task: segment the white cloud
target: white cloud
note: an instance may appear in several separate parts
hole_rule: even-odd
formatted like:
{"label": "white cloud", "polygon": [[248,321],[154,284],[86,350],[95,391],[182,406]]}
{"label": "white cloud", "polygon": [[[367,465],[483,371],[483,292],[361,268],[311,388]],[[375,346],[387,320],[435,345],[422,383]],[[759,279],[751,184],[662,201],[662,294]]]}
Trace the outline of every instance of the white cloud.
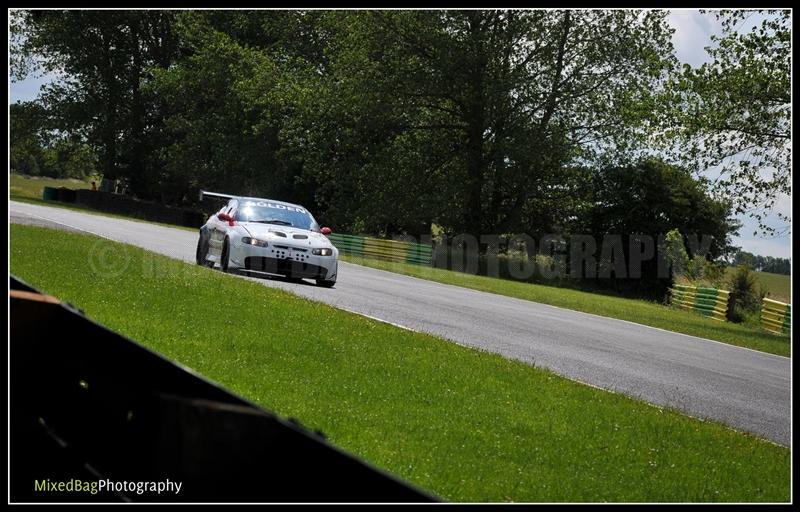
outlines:
{"label": "white cloud", "polygon": [[[705,47],[712,45],[711,36],[715,35],[719,36],[722,32],[721,23],[717,20],[713,10],[709,10],[705,13],[701,13],[696,9],[675,9],[670,12],[667,21],[675,30],[673,37],[673,44],[675,48],[676,57],[682,62],[687,63],[694,67],[701,65],[709,60]],[[737,26],[737,32],[743,33],[748,32],[770,16],[753,11]]]}
{"label": "white cloud", "polygon": [[791,196],[784,194],[780,194],[773,208],[773,212],[782,214],[786,216],[790,216],[792,212],[791,211],[792,202],[791,201]]}
{"label": "white cloud", "polygon": [[687,63],[694,67],[700,66],[709,60],[705,47],[711,44],[711,35],[720,34],[721,28],[713,13],[702,14],[697,10],[673,10],[668,17],[668,22],[675,30],[673,37],[673,44],[675,48],[676,56],[681,62]]}

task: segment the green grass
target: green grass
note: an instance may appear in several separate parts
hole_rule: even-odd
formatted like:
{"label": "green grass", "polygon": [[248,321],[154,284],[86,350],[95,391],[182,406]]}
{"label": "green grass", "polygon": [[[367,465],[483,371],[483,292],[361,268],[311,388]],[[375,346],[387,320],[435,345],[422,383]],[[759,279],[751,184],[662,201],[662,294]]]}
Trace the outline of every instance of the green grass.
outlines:
{"label": "green grass", "polygon": [[791,303],[791,285],[790,276],[765,272],[755,272],[755,276],[767,293],[767,297],[782,302]]}
{"label": "green grass", "polygon": [[401,329],[213,270],[182,263],[136,248],[84,235],[28,226],[11,225],[10,270],[34,286],[81,307],[92,318],[201,373],[278,414],[296,417],[309,427],[323,430],[333,443],[450,501],[787,501],[790,497],[790,450],[730,429],[561,378],[551,372],[426,335]]}
{"label": "green grass", "polygon": [[57,179],[42,177],[33,177],[14,174],[9,174],[9,192],[12,197],[16,196],[22,198],[42,199],[43,195],[43,190],[44,186],[58,188],[63,187],[71,189],[87,189],[91,188],[91,180],[63,179]]}
{"label": "green grass", "polygon": [[737,324],[710,319],[697,314],[653,302],[618,297],[565,288],[494,278],[411,264],[372,259],[358,256],[339,256],[344,261],[433,281],[532,301],[617,319],[628,321],[780,355],[789,356],[791,349],[789,335],[779,336],[768,333],[755,326]]}

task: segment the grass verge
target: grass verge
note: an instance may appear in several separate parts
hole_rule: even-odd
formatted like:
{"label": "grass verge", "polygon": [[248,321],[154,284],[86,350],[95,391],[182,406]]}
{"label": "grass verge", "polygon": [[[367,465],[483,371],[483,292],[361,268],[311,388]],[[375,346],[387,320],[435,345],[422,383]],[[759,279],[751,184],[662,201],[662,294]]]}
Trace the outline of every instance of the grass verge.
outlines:
{"label": "grass verge", "polygon": [[358,256],[339,256],[343,261],[447,284],[493,293],[632,322],[784,356],[791,356],[790,337],[770,334],[756,326],[722,322],[704,317],[695,313],[648,301],[618,297],[565,288],[500,279],[411,264],[366,258]]}
{"label": "grass verge", "polygon": [[28,226],[11,225],[11,271],[34,286],[84,309],[90,317],[197,371],[281,415],[298,417],[306,426],[323,430],[332,442],[450,501],[643,501],[788,501],[790,490],[790,450],[751,436],[562,378],[551,372],[426,335],[401,329],[209,269],[189,265],[130,246],[84,235]]}

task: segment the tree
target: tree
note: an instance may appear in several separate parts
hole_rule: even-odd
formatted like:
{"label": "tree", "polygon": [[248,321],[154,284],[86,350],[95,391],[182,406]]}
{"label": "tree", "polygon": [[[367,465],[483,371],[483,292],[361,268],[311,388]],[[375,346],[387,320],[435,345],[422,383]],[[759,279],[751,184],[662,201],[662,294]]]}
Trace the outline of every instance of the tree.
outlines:
{"label": "tree", "polygon": [[154,69],[154,79],[147,84],[145,91],[164,115],[164,127],[159,156],[161,172],[158,183],[165,198],[174,201],[191,200],[200,188],[257,196],[275,197],[312,206],[314,197],[313,189],[297,183],[301,177],[301,166],[285,150],[277,134],[287,115],[279,84],[290,80],[293,60],[299,55],[321,53],[301,35],[313,26],[313,20],[298,13],[210,11],[181,13],[176,20],[175,31],[180,40],[181,57],[168,69]]}
{"label": "tree", "polygon": [[448,232],[492,233],[513,231],[546,232],[559,216],[559,202],[568,200],[571,190],[562,173],[568,163],[630,156],[645,126],[651,89],[662,76],[672,51],[663,13],[624,11],[426,11],[333,13],[325,19],[333,41],[326,53],[329,63],[322,73],[308,72],[308,80],[296,89],[299,115],[284,134],[303,153],[306,171],[316,177],[323,204],[374,232],[427,230],[433,221]]}
{"label": "tree", "polygon": [[733,260],[733,266],[739,266],[743,265],[753,268],[756,256],[751,253],[744,251],[739,250],[735,254]]}
{"label": "tree", "polygon": [[51,155],[52,161],[50,167],[50,175],[59,178],[67,178],[84,179],[95,174],[97,169],[96,165],[97,159],[93,151],[87,145],[68,138],[63,138],[55,141],[52,146],[46,149],[46,155]]}
{"label": "tree", "polygon": [[[712,61],[694,69],[687,65],[670,81],[663,103],[668,106],[663,140],[669,149],[676,150],[676,159],[698,172],[719,167],[720,176],[715,182],[715,192],[734,201],[736,214],[747,213],[759,221],[761,231],[775,233],[764,221],[764,212],[770,210],[782,194],[790,194],[791,162],[791,14],[790,10],[768,11],[735,10],[715,12],[723,27],[723,36],[713,38],[714,46],[707,49]],[[736,29],[748,18],[757,14],[765,16],[764,20],[749,32],[741,33]],[[788,223],[789,218],[779,212],[779,216]]]}
{"label": "tree", "polygon": [[728,287],[734,302],[733,309],[733,320],[739,322],[743,321],[748,316],[757,313],[761,307],[762,301],[766,294],[763,288],[759,286],[755,276],[749,267],[745,265],[738,265],[729,278]]}
{"label": "tree", "polygon": [[[703,255],[710,260],[722,259],[734,251],[730,237],[736,233],[740,225],[732,216],[732,206],[729,202],[717,199],[708,193],[705,182],[694,178],[689,170],[666,163],[660,160],[648,158],[634,164],[590,170],[591,193],[589,202],[590,206],[576,223],[582,232],[597,234],[614,233],[623,234],[642,234],[655,237],[677,229],[684,237],[691,236],[699,240],[705,236],[712,241]],[[694,248],[699,244],[687,243],[690,259],[697,255]]]}
{"label": "tree", "polygon": [[[630,244],[638,244],[636,235],[643,235],[652,239],[654,251],[659,237],[665,237],[667,256],[675,271],[697,278],[702,274],[703,260],[712,261],[722,260],[734,251],[731,238],[741,225],[732,217],[732,207],[729,202],[719,200],[708,193],[705,181],[694,178],[689,170],[648,157],[633,164],[595,169],[584,169],[582,181],[588,185],[576,203],[577,207],[570,216],[573,220],[567,224],[568,232],[592,235],[599,245],[606,235],[618,235],[622,237],[625,256],[634,251]],[[639,293],[657,295],[665,291],[671,280],[660,277],[657,259],[642,261],[641,279],[616,281],[616,288],[631,287]]]}
{"label": "tree", "polygon": [[9,107],[9,117],[10,166],[12,171],[30,175],[37,175],[41,173],[41,166],[43,161],[44,133],[46,114],[40,105],[32,102],[13,103]]}
{"label": "tree", "polygon": [[734,255],[731,263],[735,266],[744,265],[758,271],[789,275],[791,272],[791,259],[768,256],[755,255],[745,251],[739,250]]}
{"label": "tree", "polygon": [[175,39],[171,28],[175,13],[171,11],[96,11],[36,10],[12,12],[10,58],[16,80],[37,69],[62,75],[63,79],[47,86],[40,100],[52,118],[55,128],[89,145],[99,156],[100,171],[106,178],[130,178],[133,190],[146,197],[152,193],[145,184],[157,172],[153,167],[153,148],[158,142],[159,113],[151,108],[142,95],[141,87],[148,78],[150,66],[167,67],[175,55]]}
{"label": "tree", "polygon": [[672,229],[667,233],[665,238],[666,256],[671,268],[673,275],[684,275],[690,266],[691,261],[686,250],[683,236],[678,229]]}

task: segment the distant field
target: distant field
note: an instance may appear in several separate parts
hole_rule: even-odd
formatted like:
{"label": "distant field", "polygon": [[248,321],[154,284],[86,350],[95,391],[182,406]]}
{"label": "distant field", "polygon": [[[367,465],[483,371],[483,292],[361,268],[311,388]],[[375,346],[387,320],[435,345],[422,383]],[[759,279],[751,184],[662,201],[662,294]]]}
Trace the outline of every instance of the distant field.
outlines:
{"label": "distant field", "polygon": [[[790,277],[791,276],[757,271],[753,273],[758,283],[766,293],[768,298],[782,302],[791,303],[791,288]],[[728,267],[726,270],[726,278],[730,278],[735,271],[735,267]],[[723,286],[728,287],[727,281]]]}
{"label": "distant field", "polygon": [[42,177],[33,177],[14,174],[10,174],[10,182],[9,193],[12,198],[19,197],[42,199],[43,191],[45,186],[57,188],[62,187],[73,189],[87,189],[91,187],[91,180],[63,179],[57,179]]}
{"label": "distant field", "polygon": [[791,293],[790,276],[764,272],[755,272],[756,277],[763,288],[768,292],[767,297],[782,302],[791,303]]}
{"label": "distant field", "polygon": [[[782,302],[791,303],[791,291],[790,276],[765,272],[754,271],[753,273],[759,286],[766,292],[768,298]],[[702,280],[694,283],[695,285],[713,287],[719,287],[725,289],[730,289],[730,279],[735,271],[735,267],[727,267],[726,270],[725,278],[721,284],[716,284]],[[694,284],[684,278],[679,278],[679,284]]]}

